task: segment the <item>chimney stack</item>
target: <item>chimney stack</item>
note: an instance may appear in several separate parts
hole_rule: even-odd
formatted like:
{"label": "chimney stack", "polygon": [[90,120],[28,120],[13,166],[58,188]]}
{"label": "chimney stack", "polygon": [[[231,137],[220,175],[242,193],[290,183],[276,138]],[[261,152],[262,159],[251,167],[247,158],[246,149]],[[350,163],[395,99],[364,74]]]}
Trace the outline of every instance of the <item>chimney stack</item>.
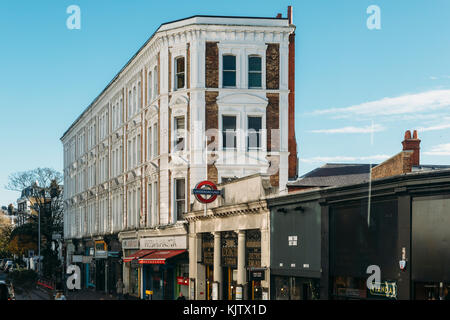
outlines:
{"label": "chimney stack", "polygon": [[420,144],[421,140],[419,139],[418,138],[417,130],[414,130],[411,138],[411,131],[409,130],[405,132],[405,135],[404,140],[402,143],[403,147],[403,151],[409,150],[413,150],[413,154],[411,158],[412,162],[411,164],[414,166],[418,166],[420,163]]}
{"label": "chimney stack", "polygon": [[290,25],[293,24],[293,15],[292,6],[288,6],[288,10],[287,14],[288,20]]}

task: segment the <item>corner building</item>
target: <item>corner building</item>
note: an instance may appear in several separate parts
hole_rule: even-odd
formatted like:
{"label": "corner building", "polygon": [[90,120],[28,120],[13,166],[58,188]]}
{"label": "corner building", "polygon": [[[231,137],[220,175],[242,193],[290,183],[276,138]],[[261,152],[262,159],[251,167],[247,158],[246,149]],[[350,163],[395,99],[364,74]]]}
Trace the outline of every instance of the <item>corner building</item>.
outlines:
{"label": "corner building", "polygon": [[294,27],[291,16],[284,19],[279,14],[277,18],[197,16],[163,24],[158,29],[63,135],[65,194],[65,237],[67,245],[67,263],[78,263],[83,271],[84,286],[95,286],[97,290],[114,291],[117,278],[122,277],[128,294],[137,298],[174,299],[180,292],[189,297],[188,223],[185,218],[196,200],[191,191],[199,181],[209,180],[217,184],[254,174],[268,175],[271,186],[285,192],[288,179],[296,179],[297,159],[294,126]]}

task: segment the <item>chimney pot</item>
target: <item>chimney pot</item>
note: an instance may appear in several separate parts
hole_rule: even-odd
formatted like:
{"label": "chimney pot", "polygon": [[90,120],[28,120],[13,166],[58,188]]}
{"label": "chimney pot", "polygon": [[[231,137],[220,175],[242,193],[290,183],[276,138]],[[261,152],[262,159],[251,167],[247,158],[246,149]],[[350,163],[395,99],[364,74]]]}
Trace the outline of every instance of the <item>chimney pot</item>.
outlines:
{"label": "chimney pot", "polygon": [[409,130],[405,132],[405,138],[403,142],[402,143],[403,147],[403,151],[412,150],[413,154],[411,158],[412,159],[412,163],[410,163],[414,166],[418,166],[420,163],[420,144],[421,140],[419,139],[418,138],[417,130],[413,130],[413,138],[411,138],[411,131]]}
{"label": "chimney pot", "polygon": [[411,139],[411,134],[410,130],[407,130],[405,133],[404,139],[407,140],[407,139]]}
{"label": "chimney pot", "polygon": [[282,14],[280,13],[278,13],[276,17],[277,19],[281,19],[282,18]]}

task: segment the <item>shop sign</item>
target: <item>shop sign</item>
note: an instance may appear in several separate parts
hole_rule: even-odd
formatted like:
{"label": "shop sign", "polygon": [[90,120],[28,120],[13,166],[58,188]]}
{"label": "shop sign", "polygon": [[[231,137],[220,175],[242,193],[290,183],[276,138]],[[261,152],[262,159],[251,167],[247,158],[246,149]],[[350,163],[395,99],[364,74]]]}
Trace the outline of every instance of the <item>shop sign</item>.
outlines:
{"label": "shop sign", "polygon": [[189,284],[189,278],[185,277],[177,277],[177,284],[182,285],[184,285],[188,286]]}
{"label": "shop sign", "polygon": [[72,262],[75,263],[81,263],[83,259],[83,256],[79,255],[73,255],[72,258]]}
{"label": "shop sign", "polygon": [[231,230],[227,232],[221,232],[221,244],[222,262],[222,266],[229,267],[237,267],[237,255],[238,243],[237,234]]}
{"label": "shop sign", "polygon": [[198,183],[194,189],[193,188],[193,193],[196,199],[200,202],[205,204],[213,202],[217,197],[219,195],[223,195],[223,192],[221,190],[217,190],[217,187],[213,182],[209,181],[203,181],[199,183]]}
{"label": "shop sign", "polygon": [[92,261],[92,256],[82,256],[82,263],[86,264],[90,264]]}
{"label": "shop sign", "polygon": [[103,241],[96,241],[95,244],[95,250],[98,251],[105,251],[107,250],[107,246],[105,242]]}
{"label": "shop sign", "polygon": [[119,252],[110,252],[112,251],[108,252],[108,257],[117,258],[119,257]]}
{"label": "shop sign", "polygon": [[261,234],[260,230],[246,230],[246,248],[247,266],[250,268],[256,268],[261,267]]}
{"label": "shop sign", "polygon": [[95,257],[96,259],[101,258],[99,259],[104,259],[108,257],[108,251],[100,250],[96,250],[95,253]]}
{"label": "shop sign", "polygon": [[372,296],[376,296],[388,298],[392,299],[396,299],[397,297],[397,287],[396,282],[390,282],[387,281],[379,283],[375,282],[375,285],[370,288],[368,293]]}
{"label": "shop sign", "polygon": [[204,265],[213,265],[214,261],[214,237],[212,234],[208,233],[204,233],[202,236],[202,261]]}
{"label": "shop sign", "polygon": [[144,238],[140,239],[140,249],[187,249],[187,236],[169,236],[167,237],[160,237]]}
{"label": "shop sign", "polygon": [[139,249],[139,243],[138,239],[123,239],[122,242],[122,248],[125,249]]}
{"label": "shop sign", "polygon": [[258,281],[265,280],[265,270],[250,270],[250,281]]}
{"label": "shop sign", "polygon": [[340,296],[350,297],[359,298],[366,298],[367,296],[367,294],[365,290],[356,289],[350,288],[338,288],[337,290],[337,294]]}
{"label": "shop sign", "polygon": [[237,286],[236,289],[236,300],[242,300],[243,298],[243,292],[242,288],[243,290],[242,286]]}

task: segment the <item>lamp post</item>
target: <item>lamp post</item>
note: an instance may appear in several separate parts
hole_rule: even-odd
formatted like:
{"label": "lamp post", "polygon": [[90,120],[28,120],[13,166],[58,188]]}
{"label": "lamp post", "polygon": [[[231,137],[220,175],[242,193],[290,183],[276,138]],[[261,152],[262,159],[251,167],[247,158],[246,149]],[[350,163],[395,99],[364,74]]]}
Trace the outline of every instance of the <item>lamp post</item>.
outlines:
{"label": "lamp post", "polygon": [[41,238],[40,231],[40,207],[38,204],[34,204],[34,209],[38,211],[38,274],[41,275],[41,253],[40,251],[41,247],[40,242]]}

